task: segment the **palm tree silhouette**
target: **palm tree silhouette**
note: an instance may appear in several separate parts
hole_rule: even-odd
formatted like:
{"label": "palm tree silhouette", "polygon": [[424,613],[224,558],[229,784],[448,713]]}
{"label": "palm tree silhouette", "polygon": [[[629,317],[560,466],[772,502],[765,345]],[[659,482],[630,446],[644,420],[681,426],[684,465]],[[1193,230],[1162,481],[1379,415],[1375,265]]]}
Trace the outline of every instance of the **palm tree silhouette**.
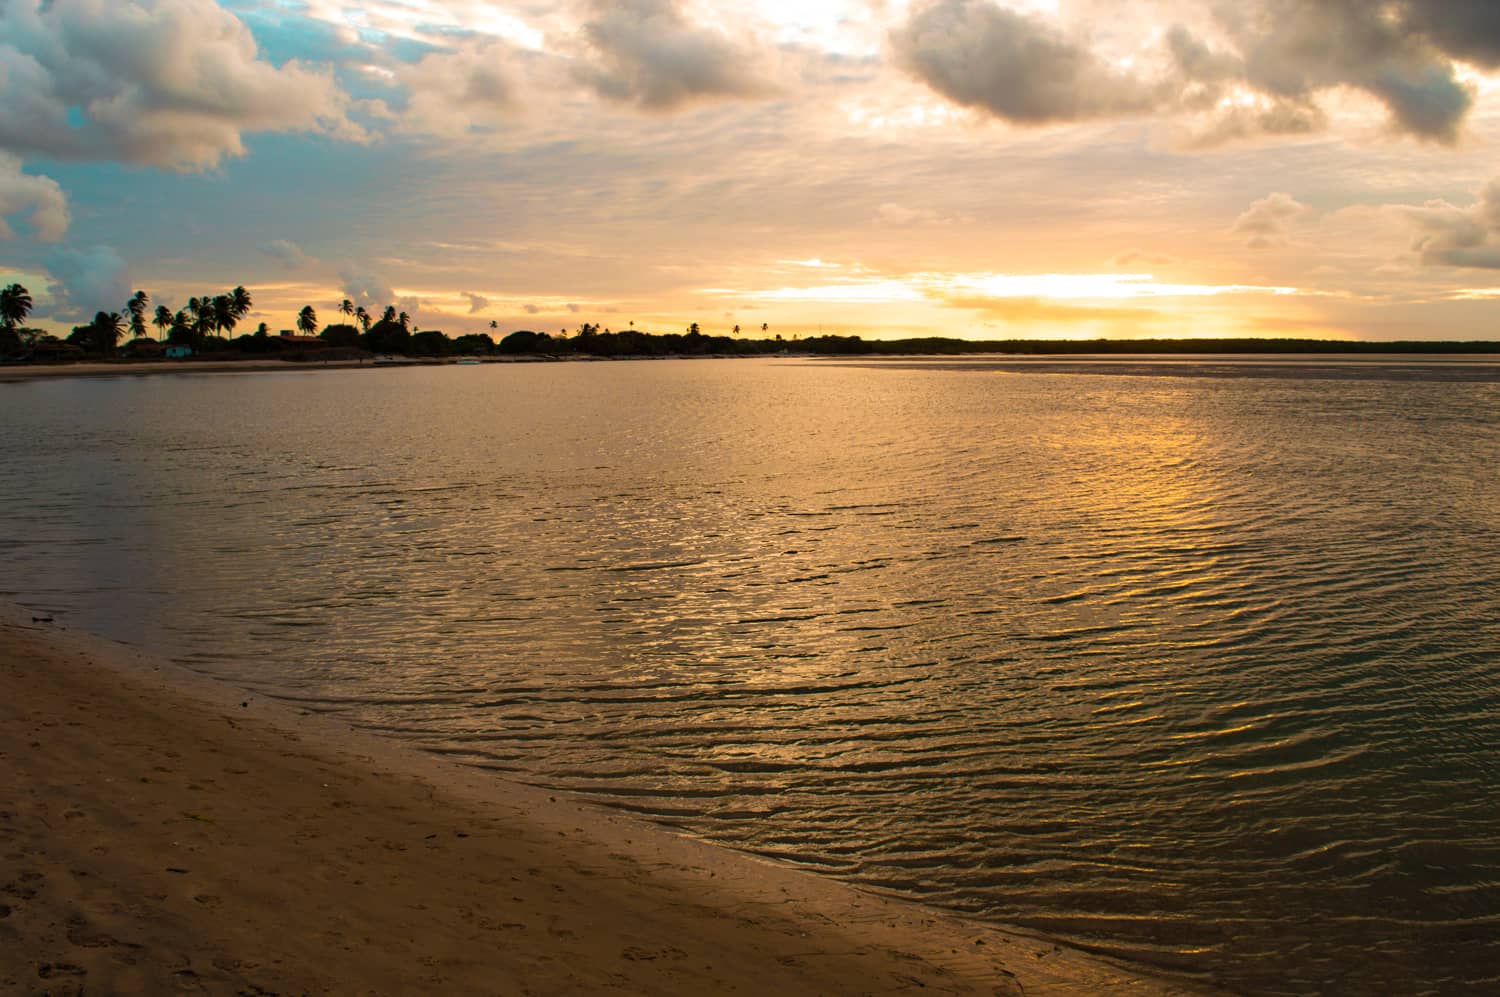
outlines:
{"label": "palm tree silhouette", "polygon": [[230,311],[235,322],[242,319],[248,314],[252,304],[251,296],[245,286],[236,286],[229,294],[230,302]]}
{"label": "palm tree silhouette", "polygon": [[368,311],[361,305],[356,310],[356,319],[360,324],[364,333],[368,334],[372,322],[372,318]]}
{"label": "palm tree silhouette", "polygon": [[341,314],[352,318],[355,314],[355,307],[352,301],[348,298],[344,298],[339,305],[338,310]]}
{"label": "palm tree silhouette", "polygon": [[91,328],[90,337],[101,353],[112,353],[124,331],[125,323],[120,313],[99,311],[96,315]]}
{"label": "palm tree silhouette", "polygon": [[29,292],[25,287],[16,282],[0,289],[0,325],[9,330],[15,330],[30,312],[33,306],[33,301]]}
{"label": "palm tree silhouette", "polygon": [[237,318],[232,294],[216,296],[212,302],[212,320],[217,332],[232,332],[237,324]]}
{"label": "palm tree silhouette", "polygon": [[307,305],[299,312],[297,320],[297,327],[305,336],[312,336],[317,329],[317,319],[315,311],[311,305]]}
{"label": "palm tree silhouette", "polygon": [[144,290],[137,290],[127,303],[126,308],[129,315],[129,325],[134,338],[146,338],[146,323],[145,318],[149,304],[149,297]]}
{"label": "palm tree silhouette", "polygon": [[159,330],[159,339],[165,337],[167,330],[171,328],[174,323],[173,313],[164,305],[158,305],[155,311],[153,323]]}

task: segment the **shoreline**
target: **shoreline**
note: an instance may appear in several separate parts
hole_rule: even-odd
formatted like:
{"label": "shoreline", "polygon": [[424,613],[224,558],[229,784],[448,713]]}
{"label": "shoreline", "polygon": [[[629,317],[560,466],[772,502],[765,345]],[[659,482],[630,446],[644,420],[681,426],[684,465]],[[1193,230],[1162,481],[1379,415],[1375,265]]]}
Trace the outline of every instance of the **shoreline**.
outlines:
{"label": "shoreline", "polygon": [[[1232,354],[989,354],[883,354],[849,355],[794,353],[763,355],[712,354],[685,356],[506,355],[479,359],[479,366],[681,360],[780,360],[844,368],[939,370],[1009,374],[1074,374],[1221,379],[1237,378],[1415,380],[1472,383],[1500,383],[1500,354],[1392,353]],[[0,365],[0,384],[75,378],[104,378],[196,374],[310,373],[316,371],[458,366],[458,358],[413,358],[377,364],[366,360],[292,361],[278,359],[99,362],[32,365]]]}
{"label": "shoreline", "polygon": [[1189,995],[1221,991],[844,884],[684,836],[603,807],[500,779],[65,627],[0,606],[0,840],[7,859],[0,881],[0,988],[9,992],[162,992],[188,986],[212,992],[381,993],[583,993],[608,988],[631,993],[886,993],[927,988],[941,993]]}

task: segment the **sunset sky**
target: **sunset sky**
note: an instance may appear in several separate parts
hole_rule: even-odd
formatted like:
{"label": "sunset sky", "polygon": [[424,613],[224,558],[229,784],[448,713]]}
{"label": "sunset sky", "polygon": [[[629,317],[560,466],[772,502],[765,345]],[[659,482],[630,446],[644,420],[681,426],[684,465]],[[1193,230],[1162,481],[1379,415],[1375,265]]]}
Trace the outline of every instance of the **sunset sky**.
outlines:
{"label": "sunset sky", "polygon": [[655,331],[754,329],[781,333],[1051,338],[1236,335],[1379,339],[1500,339],[1500,5],[1490,0],[1084,0],[487,2],[450,0],[0,0],[0,284],[24,283],[37,301],[33,324],[63,330],[143,289],[169,307],[244,283],[257,302],[249,321],[287,329],[304,303],[331,321],[339,299],[409,310],[419,326],[449,332],[574,329],[582,322]]}

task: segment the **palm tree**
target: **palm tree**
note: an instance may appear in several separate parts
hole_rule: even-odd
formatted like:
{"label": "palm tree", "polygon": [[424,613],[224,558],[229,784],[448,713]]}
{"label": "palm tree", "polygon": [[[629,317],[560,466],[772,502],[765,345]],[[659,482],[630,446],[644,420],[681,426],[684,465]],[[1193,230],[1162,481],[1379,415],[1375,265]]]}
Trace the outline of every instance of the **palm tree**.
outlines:
{"label": "palm tree", "polygon": [[153,323],[159,330],[159,339],[164,337],[168,329],[172,327],[174,323],[173,313],[164,305],[160,305],[156,308]]}
{"label": "palm tree", "polygon": [[346,317],[353,317],[355,313],[355,307],[352,301],[347,298],[343,298],[337,310]]}
{"label": "palm tree", "polygon": [[768,323],[763,322],[761,327],[761,331],[764,337],[768,331]]}
{"label": "palm tree", "polygon": [[235,287],[229,294],[232,315],[236,323],[247,315],[252,305],[251,295],[244,286],[240,285]]}
{"label": "palm tree", "polygon": [[297,319],[297,327],[305,336],[312,336],[317,330],[317,317],[315,311],[311,305],[306,305],[299,313]]}
{"label": "palm tree", "polygon": [[213,300],[213,322],[217,332],[232,332],[237,324],[237,318],[232,294],[216,296]]}
{"label": "palm tree", "polygon": [[0,323],[6,330],[15,330],[30,312],[33,306],[33,301],[28,290],[17,282],[0,289]]}
{"label": "palm tree", "polygon": [[124,333],[125,321],[119,313],[99,311],[96,315],[90,330],[90,338],[98,351],[102,353],[113,353],[119,340]]}
{"label": "palm tree", "polygon": [[170,331],[168,337],[168,342],[179,342],[194,345],[196,337],[196,327],[186,308],[176,312],[173,316]]}
{"label": "palm tree", "polygon": [[133,337],[138,339],[146,337],[146,315],[149,304],[149,297],[145,291],[138,289],[126,304],[126,310],[129,316],[129,325]]}
{"label": "palm tree", "polygon": [[737,324],[733,326],[732,335],[737,337],[740,335],[741,327]]}
{"label": "palm tree", "polygon": [[394,306],[388,306],[385,309],[382,316],[381,321],[389,323],[397,321],[397,312]]}
{"label": "palm tree", "polygon": [[397,321],[403,331],[410,331],[412,321],[408,314],[404,311],[399,314]]}
{"label": "palm tree", "polygon": [[368,334],[372,322],[372,318],[370,314],[363,306],[359,306],[356,310],[355,315],[357,320],[360,324],[364,333]]}

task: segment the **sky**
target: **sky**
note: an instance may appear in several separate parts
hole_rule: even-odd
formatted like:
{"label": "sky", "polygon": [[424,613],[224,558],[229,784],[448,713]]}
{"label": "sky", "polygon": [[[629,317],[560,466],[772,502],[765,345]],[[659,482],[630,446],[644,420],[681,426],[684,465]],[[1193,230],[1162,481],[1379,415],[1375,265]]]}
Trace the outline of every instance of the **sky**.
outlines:
{"label": "sky", "polygon": [[784,334],[1046,339],[1247,336],[1367,339],[1500,339],[1500,5],[1490,0],[796,0],[520,0],[0,0],[0,284],[25,284],[37,304],[30,324],[63,331],[143,290],[172,309],[243,283],[256,300],[248,322],[285,330],[308,303],[328,322],[344,297],[375,311],[393,303],[421,327],[449,333],[600,327]]}

